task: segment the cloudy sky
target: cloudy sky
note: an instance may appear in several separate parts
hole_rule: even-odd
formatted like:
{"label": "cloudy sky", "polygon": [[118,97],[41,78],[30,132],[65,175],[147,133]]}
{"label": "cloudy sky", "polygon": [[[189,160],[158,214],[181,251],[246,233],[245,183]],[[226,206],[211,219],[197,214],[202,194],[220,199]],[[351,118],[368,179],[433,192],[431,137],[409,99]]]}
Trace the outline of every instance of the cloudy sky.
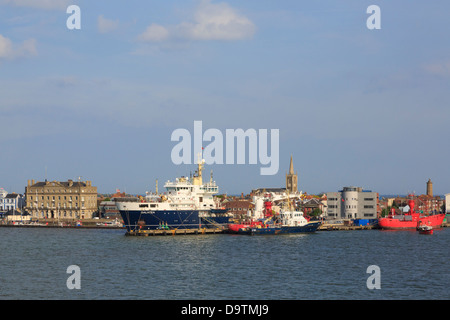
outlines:
{"label": "cloudy sky", "polygon": [[[450,150],[448,146],[450,110],[450,45],[448,33],[449,1],[363,0],[330,1],[264,0],[180,0],[164,1],[0,0],[0,143],[1,157],[0,186],[9,191],[23,192],[28,179],[43,180],[60,180],[75,179],[92,180],[100,192],[114,192],[116,188],[132,193],[142,193],[153,190],[156,178],[161,188],[164,181],[184,175],[195,169],[193,165],[174,165],[170,152],[177,143],[170,140],[173,130],[184,128],[193,133],[194,120],[202,120],[203,129],[215,128],[225,133],[226,129],[279,129],[279,170],[277,175],[260,175],[261,164],[251,165],[214,164],[206,168],[207,176],[212,169],[221,192],[232,194],[249,193],[252,188],[284,186],[291,154],[299,176],[300,190],[310,193],[335,191],[345,186],[355,185],[384,194],[424,193],[427,179],[433,179],[435,194],[450,193]],[[369,30],[366,25],[368,5],[377,4],[381,10],[381,30]],[[70,15],[65,11],[73,3],[81,9],[81,30],[69,30],[65,24]]]}

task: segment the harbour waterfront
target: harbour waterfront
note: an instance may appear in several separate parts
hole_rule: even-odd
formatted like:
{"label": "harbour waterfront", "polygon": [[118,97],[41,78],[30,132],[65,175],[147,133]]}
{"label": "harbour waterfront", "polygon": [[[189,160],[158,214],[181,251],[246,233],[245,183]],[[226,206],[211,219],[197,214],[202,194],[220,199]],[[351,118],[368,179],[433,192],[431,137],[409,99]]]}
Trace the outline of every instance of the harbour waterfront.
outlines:
{"label": "harbour waterfront", "polygon": [[[416,231],[385,231],[379,230],[323,232],[272,237],[268,236],[254,237],[222,234],[216,235],[189,235],[177,237],[125,237],[123,229],[0,228],[0,249],[2,259],[0,270],[0,299],[124,299],[214,299],[259,299],[279,300],[324,299],[450,299],[450,280],[448,272],[450,228],[437,229],[432,236],[421,235]],[[381,289],[368,290],[366,283],[370,274],[366,272],[370,265],[378,265],[381,272]],[[81,273],[81,288],[70,290],[66,284],[68,277],[67,268],[72,265],[79,266]]]}

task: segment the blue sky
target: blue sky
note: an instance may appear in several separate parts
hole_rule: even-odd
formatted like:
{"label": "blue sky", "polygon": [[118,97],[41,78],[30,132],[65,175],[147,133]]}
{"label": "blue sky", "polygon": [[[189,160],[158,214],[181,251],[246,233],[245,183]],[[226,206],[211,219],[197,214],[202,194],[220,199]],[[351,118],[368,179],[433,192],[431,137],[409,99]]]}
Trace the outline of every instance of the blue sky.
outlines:
{"label": "blue sky", "polygon": [[[194,120],[202,120],[204,129],[280,129],[280,167],[277,175],[260,176],[260,165],[213,165],[206,168],[207,175],[212,170],[221,192],[233,194],[248,193],[252,188],[284,186],[290,155],[294,156],[294,166],[299,175],[300,190],[310,193],[335,191],[345,186],[355,185],[384,194],[425,193],[427,179],[432,178],[436,195],[450,192],[448,121],[450,117],[450,45],[448,34],[448,1],[297,1],[234,0],[130,1],[0,0],[0,137],[1,157],[0,186],[9,191],[23,192],[28,179],[44,180],[46,171],[48,180],[91,179],[101,193],[115,192],[116,187],[134,194],[154,190],[155,179],[162,187],[163,182],[194,170],[192,165],[173,165],[170,152],[176,143],[170,140],[171,133],[179,127],[193,132]],[[368,30],[366,8],[374,3],[381,8],[381,30]],[[73,3],[81,8],[81,30],[68,30],[66,9]]]}

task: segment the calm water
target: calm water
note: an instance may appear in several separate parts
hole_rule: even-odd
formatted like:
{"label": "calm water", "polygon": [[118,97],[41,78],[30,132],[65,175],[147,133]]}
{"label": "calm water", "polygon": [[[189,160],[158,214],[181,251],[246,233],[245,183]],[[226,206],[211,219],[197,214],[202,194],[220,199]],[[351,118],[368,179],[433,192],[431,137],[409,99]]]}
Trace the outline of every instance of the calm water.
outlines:
{"label": "calm water", "polygon": [[[450,228],[436,230],[433,236],[421,235],[414,231],[333,231],[304,235],[270,236],[208,235],[199,236],[126,237],[123,230],[51,229],[0,228],[0,299],[234,299],[450,299],[449,256]],[[71,265],[78,265],[81,271],[81,290],[69,290],[65,284],[69,276],[66,268]],[[381,272],[381,290],[369,290],[366,285],[367,278],[371,275],[365,272],[370,265],[379,265]]]}

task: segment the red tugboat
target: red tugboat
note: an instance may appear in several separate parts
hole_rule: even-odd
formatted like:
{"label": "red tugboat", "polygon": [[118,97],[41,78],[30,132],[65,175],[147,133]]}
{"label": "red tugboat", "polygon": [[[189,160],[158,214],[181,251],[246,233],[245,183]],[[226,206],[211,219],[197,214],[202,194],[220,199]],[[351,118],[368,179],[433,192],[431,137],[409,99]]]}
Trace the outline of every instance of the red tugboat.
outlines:
{"label": "red tugboat", "polygon": [[395,211],[396,210],[392,210],[388,217],[382,218],[379,219],[379,226],[384,229],[417,229],[421,225],[425,225],[433,228],[441,226],[445,217],[443,213],[426,216],[420,214],[414,211],[415,204],[413,200],[409,200],[410,211],[402,215],[394,215]]}

